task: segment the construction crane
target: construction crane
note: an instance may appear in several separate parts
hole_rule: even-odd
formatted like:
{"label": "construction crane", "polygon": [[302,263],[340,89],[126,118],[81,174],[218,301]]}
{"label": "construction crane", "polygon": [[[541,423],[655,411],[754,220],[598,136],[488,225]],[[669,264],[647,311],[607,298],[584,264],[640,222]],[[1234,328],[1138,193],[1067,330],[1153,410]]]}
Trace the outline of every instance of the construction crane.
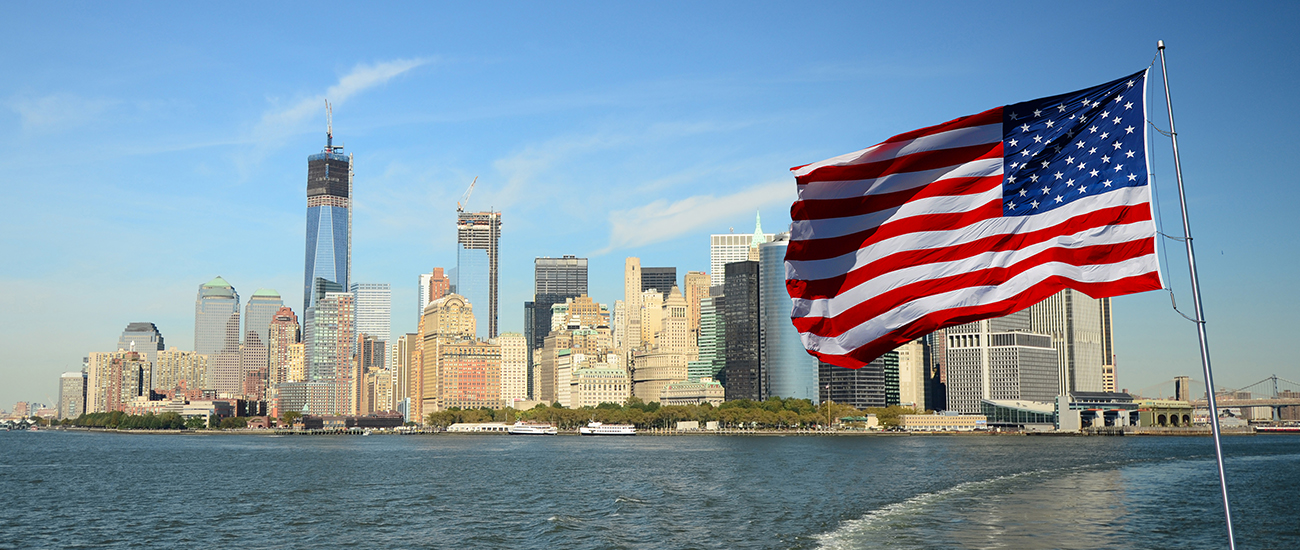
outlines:
{"label": "construction crane", "polygon": [[468,201],[471,195],[477,180],[477,177],[475,177],[465,193],[462,195],[462,200],[457,202],[457,212],[464,212],[464,207],[468,206]]}

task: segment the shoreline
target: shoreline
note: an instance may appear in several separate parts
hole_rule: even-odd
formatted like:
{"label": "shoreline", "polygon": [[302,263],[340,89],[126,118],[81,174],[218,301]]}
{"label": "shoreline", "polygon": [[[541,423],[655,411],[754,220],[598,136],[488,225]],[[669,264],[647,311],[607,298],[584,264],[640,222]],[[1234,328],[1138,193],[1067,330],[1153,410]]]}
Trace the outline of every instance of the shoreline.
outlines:
{"label": "shoreline", "polygon": [[[695,436],[784,437],[788,436],[875,437],[979,437],[1004,436],[1064,437],[1169,436],[1206,437],[1213,435],[1209,427],[1202,429],[1140,428],[1130,431],[1064,432],[1051,432],[947,431],[870,431],[862,430],[826,431],[804,430],[714,430],[680,431],[668,429],[639,430],[636,435],[652,437]],[[286,430],[278,429],[178,430],[118,429],[75,427],[42,428],[38,431],[109,433],[136,435],[213,436],[238,435],[267,436],[367,436],[365,430]],[[450,432],[426,429],[400,432],[373,430],[368,435],[403,436],[495,437],[511,434],[491,432]],[[1275,432],[1256,432],[1253,428],[1220,430],[1223,436],[1251,436]],[[576,431],[561,431],[557,436],[580,436]]]}

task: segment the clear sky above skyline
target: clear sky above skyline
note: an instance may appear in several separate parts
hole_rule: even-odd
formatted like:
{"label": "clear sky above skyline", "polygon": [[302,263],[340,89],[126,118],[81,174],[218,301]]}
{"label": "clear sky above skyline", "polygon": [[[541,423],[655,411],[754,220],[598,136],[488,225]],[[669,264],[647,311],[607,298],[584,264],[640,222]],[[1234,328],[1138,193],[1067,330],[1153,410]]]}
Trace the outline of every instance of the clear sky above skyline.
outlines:
{"label": "clear sky above skyline", "polygon": [[[415,330],[415,282],[422,271],[455,265],[455,206],[473,177],[479,177],[469,208],[502,211],[500,327],[522,332],[522,303],[531,297],[534,256],[589,256],[592,297],[609,304],[621,296],[623,258],[638,255],[644,265],[708,271],[708,234],[751,231],[756,210],[767,232],[783,230],[796,189],[788,168],[863,148],[896,134],[1009,103],[1080,89],[1131,73],[1153,62],[1156,39],[1165,39],[1216,377],[1219,384],[1238,388],[1274,374],[1297,381],[1300,370],[1283,342],[1297,323],[1297,244],[1289,236],[1299,191],[1287,151],[1297,138],[1297,6],[1290,4],[1142,3],[940,3],[906,7],[889,3],[505,3],[484,7],[418,3],[357,6],[316,2],[175,6],[152,3],[11,4],[0,24],[0,162],[6,206],[0,220],[0,405],[57,399],[59,373],[78,370],[87,352],[111,350],[128,322],[155,322],[169,345],[191,350],[197,286],[221,274],[246,300],[258,288],[276,289],[290,307],[300,307],[304,249],[306,157],[325,145],[324,99],[334,103],[334,135],[355,157],[352,275],[355,281],[392,283],[395,333]],[[1121,386],[1136,390],[1185,374],[1201,380],[1194,326],[1170,309],[1169,293],[1153,292],[1114,300]],[[1152,131],[1150,146],[1164,232],[1181,234],[1169,141]],[[1169,241],[1165,278],[1190,316],[1191,300],[1181,242]],[[1158,74],[1152,74],[1147,111],[1157,127],[1168,128]]]}

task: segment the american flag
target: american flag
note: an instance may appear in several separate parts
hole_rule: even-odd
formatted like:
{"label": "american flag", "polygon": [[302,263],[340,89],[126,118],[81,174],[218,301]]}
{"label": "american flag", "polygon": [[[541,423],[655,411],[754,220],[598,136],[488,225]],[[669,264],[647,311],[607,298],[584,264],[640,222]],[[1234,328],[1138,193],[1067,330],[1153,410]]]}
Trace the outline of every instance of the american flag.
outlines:
{"label": "american flag", "polygon": [[791,238],[786,257],[787,288],[793,302],[792,318],[808,352],[832,364],[856,369],[902,344],[944,327],[1015,313],[1069,287],[1097,298],[1161,289],[1147,176],[1145,98],[1146,70],[1096,87],[998,108],[896,136],[866,149],[793,169],[800,197],[792,206]]}

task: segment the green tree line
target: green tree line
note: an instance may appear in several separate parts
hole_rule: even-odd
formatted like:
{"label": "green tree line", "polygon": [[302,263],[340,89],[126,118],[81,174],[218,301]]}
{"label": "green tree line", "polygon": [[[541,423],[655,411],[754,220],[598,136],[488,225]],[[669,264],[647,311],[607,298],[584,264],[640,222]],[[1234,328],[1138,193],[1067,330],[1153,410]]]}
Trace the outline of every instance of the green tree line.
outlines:
{"label": "green tree line", "polygon": [[633,396],[624,406],[606,403],[593,407],[571,409],[555,404],[548,406],[540,404],[532,409],[521,411],[510,409],[452,409],[430,413],[425,418],[427,424],[442,428],[457,423],[500,422],[512,423],[517,420],[546,421],[560,429],[571,430],[594,420],[608,424],[631,424],[640,429],[673,428],[678,421],[717,422],[724,428],[791,429],[821,427],[838,418],[876,414],[882,427],[897,426],[900,414],[915,414],[914,410],[905,407],[869,408],[865,411],[837,403],[814,405],[810,400],[774,397],[764,401],[741,400],[727,401],[716,407],[710,404],[674,406],[662,406],[657,402],[646,403]]}
{"label": "green tree line", "polygon": [[187,428],[186,421],[180,414],[173,412],[168,412],[156,415],[152,413],[147,413],[143,415],[129,415],[121,411],[113,411],[110,412],[85,413],[74,419],[65,419],[62,423],[72,426],[123,429],[179,430]]}

